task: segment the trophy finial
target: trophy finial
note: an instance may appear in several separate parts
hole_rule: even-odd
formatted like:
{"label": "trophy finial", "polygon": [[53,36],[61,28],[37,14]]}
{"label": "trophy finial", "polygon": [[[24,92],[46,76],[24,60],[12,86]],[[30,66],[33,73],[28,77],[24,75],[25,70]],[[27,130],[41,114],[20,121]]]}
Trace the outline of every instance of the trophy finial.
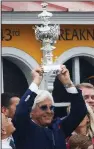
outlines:
{"label": "trophy finial", "polygon": [[48,4],[47,2],[42,2],[44,3],[41,3],[42,8],[45,9],[47,8]]}

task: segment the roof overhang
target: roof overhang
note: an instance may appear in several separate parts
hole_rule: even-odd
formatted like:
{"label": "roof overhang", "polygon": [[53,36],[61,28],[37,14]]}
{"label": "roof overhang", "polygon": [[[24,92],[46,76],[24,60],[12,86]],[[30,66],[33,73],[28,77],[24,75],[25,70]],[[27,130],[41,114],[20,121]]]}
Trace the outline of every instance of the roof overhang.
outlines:
{"label": "roof overhang", "polygon": [[[51,19],[51,23],[54,24],[94,24],[94,12],[53,12],[52,11],[53,15]],[[37,12],[8,12],[4,11],[6,12],[2,12],[2,24],[41,24],[41,20],[38,17],[39,12],[35,11]]]}

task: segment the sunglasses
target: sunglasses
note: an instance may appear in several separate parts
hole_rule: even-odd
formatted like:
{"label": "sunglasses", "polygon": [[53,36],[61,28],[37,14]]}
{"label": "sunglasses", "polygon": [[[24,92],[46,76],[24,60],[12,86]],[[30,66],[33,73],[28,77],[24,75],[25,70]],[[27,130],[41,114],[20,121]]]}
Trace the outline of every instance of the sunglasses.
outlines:
{"label": "sunglasses", "polygon": [[48,111],[46,110],[50,109],[50,111],[54,111],[55,107],[52,105],[50,106],[44,105],[38,107],[43,111]]}

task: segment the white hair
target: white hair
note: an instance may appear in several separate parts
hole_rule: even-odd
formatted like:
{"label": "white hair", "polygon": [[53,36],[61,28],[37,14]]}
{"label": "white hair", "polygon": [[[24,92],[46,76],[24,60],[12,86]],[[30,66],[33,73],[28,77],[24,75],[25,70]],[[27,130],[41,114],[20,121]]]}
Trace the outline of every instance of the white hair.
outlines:
{"label": "white hair", "polygon": [[90,120],[88,128],[88,135],[92,138],[94,135],[94,114],[92,109],[89,105],[89,104],[86,103],[87,110],[89,115],[89,120]]}
{"label": "white hair", "polygon": [[34,101],[34,103],[32,107],[33,110],[36,106],[36,104],[41,102],[45,100],[47,99],[45,98],[47,98],[52,101],[52,105],[54,105],[54,101],[52,96],[51,93],[45,90],[38,90],[37,95]]}

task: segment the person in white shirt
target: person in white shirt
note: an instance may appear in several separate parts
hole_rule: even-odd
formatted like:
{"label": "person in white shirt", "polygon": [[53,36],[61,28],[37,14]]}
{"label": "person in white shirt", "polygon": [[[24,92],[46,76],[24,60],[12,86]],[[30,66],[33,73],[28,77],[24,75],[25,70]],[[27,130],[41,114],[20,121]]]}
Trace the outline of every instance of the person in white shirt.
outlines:
{"label": "person in white shirt", "polygon": [[15,149],[15,147],[11,138],[12,133],[15,131],[15,128],[12,122],[11,123],[11,119],[7,117],[2,113],[1,117],[2,116],[1,130],[1,134],[2,146],[1,144],[2,148],[3,149]]}

